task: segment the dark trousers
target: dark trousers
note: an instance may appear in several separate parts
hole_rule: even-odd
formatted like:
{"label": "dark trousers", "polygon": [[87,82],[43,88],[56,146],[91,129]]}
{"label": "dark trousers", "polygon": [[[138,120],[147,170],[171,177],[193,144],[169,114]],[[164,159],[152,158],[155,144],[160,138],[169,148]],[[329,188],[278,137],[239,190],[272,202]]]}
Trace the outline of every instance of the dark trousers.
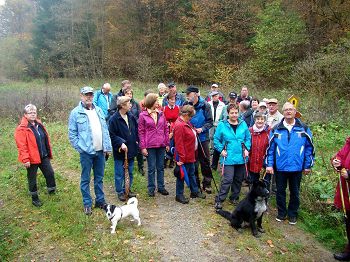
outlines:
{"label": "dark trousers", "polygon": [[140,149],[138,149],[138,152],[136,157],[138,165],[138,170],[142,170],[144,167],[144,161],[143,156]]}
{"label": "dark trousers", "polygon": [[212,172],[210,166],[210,160],[209,155],[210,157],[209,144],[209,139],[208,141],[204,141],[199,144],[198,145],[198,155],[197,160],[195,164],[195,174],[197,181],[198,186],[200,185],[198,168],[200,163],[202,175],[203,175],[203,179],[202,184],[204,188],[207,187],[211,186],[212,174]]}
{"label": "dark trousers", "polygon": [[211,168],[215,170],[217,170],[218,165],[220,156],[220,152],[218,152],[218,151],[214,149],[213,152],[212,161]]}
{"label": "dark trousers", "polygon": [[[198,187],[196,183],[196,179],[194,173],[194,163],[184,163],[181,168],[185,168],[187,172],[189,179],[190,185],[190,189],[191,193],[198,193],[199,191]],[[176,182],[176,196],[179,196],[184,194],[184,180],[179,177],[181,176],[178,176]]]}
{"label": "dark trousers", "polygon": [[29,168],[27,168],[27,174],[29,189],[30,194],[33,195],[37,195],[38,188],[37,187],[37,171],[39,167],[41,170],[46,180],[46,184],[47,188],[48,191],[52,191],[56,189],[56,185],[55,181],[54,172],[50,162],[50,158],[46,157],[42,159],[40,164],[31,164]]}
{"label": "dark trousers", "polygon": [[[278,216],[283,217],[287,216],[291,218],[293,217],[297,217],[300,204],[300,200],[299,195],[300,185],[302,177],[302,172],[301,171],[297,172],[276,172],[276,188],[277,186],[276,199],[278,212]],[[286,193],[287,183],[289,186],[290,194],[290,198],[288,206],[288,211],[286,205]]]}
{"label": "dark trousers", "polygon": [[216,201],[218,202],[222,202],[225,200],[230,189],[231,187],[232,194],[229,199],[235,200],[239,198],[240,190],[241,192],[241,187],[244,176],[244,168],[245,170],[244,164],[240,164],[242,165],[224,165],[224,173],[222,178],[221,179],[221,183],[218,195],[216,197]]}
{"label": "dark trousers", "polygon": [[[266,172],[264,179],[263,177],[263,182],[264,182],[268,190],[271,192],[270,190],[271,178],[271,174],[267,173]],[[260,177],[260,173],[249,172],[251,181],[253,183],[257,181],[259,181]]]}

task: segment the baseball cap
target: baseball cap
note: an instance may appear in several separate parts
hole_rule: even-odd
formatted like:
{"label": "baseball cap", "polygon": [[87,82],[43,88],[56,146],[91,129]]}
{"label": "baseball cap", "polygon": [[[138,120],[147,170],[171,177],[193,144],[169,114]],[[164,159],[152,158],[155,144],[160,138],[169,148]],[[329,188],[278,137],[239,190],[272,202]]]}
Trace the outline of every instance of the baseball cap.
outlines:
{"label": "baseball cap", "polygon": [[210,96],[214,96],[219,94],[219,92],[218,91],[214,91],[210,93]]}
{"label": "baseball cap", "polygon": [[175,82],[171,81],[173,82],[169,82],[168,85],[168,87],[172,87],[176,86]]}
{"label": "baseball cap", "polygon": [[82,87],[80,90],[81,95],[82,94],[93,93],[94,92],[93,88],[89,86],[84,86],[86,87]]}
{"label": "baseball cap", "polygon": [[235,99],[236,97],[237,99],[237,93],[235,92],[230,92],[229,94],[229,98]]}
{"label": "baseball cap", "polygon": [[272,98],[268,100],[268,103],[276,103],[277,105],[278,101],[276,98]]}
{"label": "baseball cap", "polygon": [[191,93],[192,92],[199,93],[199,89],[197,87],[193,86],[188,86],[185,92],[187,94]]}
{"label": "baseball cap", "polygon": [[214,85],[213,83],[211,87],[213,87],[218,88],[218,84],[214,83]]}
{"label": "baseball cap", "polygon": [[259,107],[267,107],[267,104],[264,102],[260,102],[258,106]]}

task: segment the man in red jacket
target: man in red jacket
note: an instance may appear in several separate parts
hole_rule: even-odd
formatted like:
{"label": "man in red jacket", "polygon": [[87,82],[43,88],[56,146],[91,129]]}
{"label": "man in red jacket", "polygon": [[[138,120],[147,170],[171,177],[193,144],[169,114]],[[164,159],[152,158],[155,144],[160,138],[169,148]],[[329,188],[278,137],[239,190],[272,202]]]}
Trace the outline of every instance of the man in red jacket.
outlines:
{"label": "man in red jacket", "polygon": [[42,204],[38,197],[37,180],[37,171],[39,167],[46,180],[47,189],[49,194],[55,194],[56,186],[54,172],[50,162],[52,158],[52,151],[48,134],[45,128],[37,117],[37,110],[35,105],[29,104],[24,108],[24,115],[19,125],[16,129],[14,135],[18,150],[18,159],[24,166],[27,170],[27,174],[29,189],[29,191],[32,197],[32,204],[38,207],[42,205]]}

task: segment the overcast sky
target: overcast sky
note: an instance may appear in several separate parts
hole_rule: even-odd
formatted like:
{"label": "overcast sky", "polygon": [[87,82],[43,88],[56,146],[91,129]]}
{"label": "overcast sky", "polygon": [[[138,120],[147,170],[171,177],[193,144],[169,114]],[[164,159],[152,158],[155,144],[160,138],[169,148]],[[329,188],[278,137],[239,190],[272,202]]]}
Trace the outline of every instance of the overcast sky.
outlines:
{"label": "overcast sky", "polygon": [[6,0],[0,0],[0,5],[4,5],[5,1]]}

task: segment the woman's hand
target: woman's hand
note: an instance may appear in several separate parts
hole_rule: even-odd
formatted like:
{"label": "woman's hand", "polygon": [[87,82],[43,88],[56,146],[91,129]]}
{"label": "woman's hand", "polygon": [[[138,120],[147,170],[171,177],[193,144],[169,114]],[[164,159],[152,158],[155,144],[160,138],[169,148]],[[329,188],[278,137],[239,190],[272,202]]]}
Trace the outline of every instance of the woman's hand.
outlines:
{"label": "woman's hand", "polygon": [[141,152],[146,158],[148,156],[148,152],[147,149],[142,149]]}
{"label": "woman's hand", "polygon": [[227,157],[227,151],[225,150],[224,149],[221,153],[221,154],[223,157]]}
{"label": "woman's hand", "polygon": [[273,167],[266,167],[266,173],[270,174],[274,174],[274,170]]}
{"label": "woman's hand", "polygon": [[342,176],[346,179],[350,178],[349,177],[349,176],[347,171],[344,167],[340,172]]}
{"label": "woman's hand", "polygon": [[25,168],[29,168],[30,166],[30,162],[25,162],[27,163],[23,163],[23,164]]}
{"label": "woman's hand", "polygon": [[126,145],[123,143],[122,143],[121,148],[124,152],[125,151],[128,149]]}
{"label": "woman's hand", "polygon": [[169,152],[170,148],[169,146],[166,146],[166,152]]}
{"label": "woman's hand", "polygon": [[249,156],[249,151],[245,149],[244,152],[244,156],[247,157]]}
{"label": "woman's hand", "polygon": [[176,163],[178,164],[176,165],[180,166],[184,164],[184,163],[180,161]]}

